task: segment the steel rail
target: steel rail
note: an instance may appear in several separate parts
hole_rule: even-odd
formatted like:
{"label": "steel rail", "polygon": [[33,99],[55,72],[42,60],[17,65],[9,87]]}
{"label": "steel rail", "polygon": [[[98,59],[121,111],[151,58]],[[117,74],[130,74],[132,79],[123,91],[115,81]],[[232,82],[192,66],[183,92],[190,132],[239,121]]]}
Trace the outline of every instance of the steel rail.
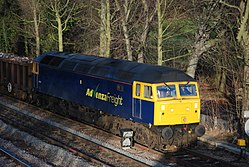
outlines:
{"label": "steel rail", "polygon": [[31,165],[30,165],[24,160],[23,160],[15,155],[15,154],[9,151],[8,151],[5,149],[1,147],[0,146],[0,151],[7,155],[16,161],[17,161],[23,165],[27,167],[31,167]]}

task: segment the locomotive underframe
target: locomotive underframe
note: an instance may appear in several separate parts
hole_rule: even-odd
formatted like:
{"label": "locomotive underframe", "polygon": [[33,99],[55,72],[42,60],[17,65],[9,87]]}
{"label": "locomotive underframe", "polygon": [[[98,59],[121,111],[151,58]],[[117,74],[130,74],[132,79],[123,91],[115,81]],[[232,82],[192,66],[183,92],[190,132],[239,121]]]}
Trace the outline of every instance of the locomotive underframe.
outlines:
{"label": "locomotive underframe", "polygon": [[137,142],[147,146],[153,148],[160,150],[170,150],[178,148],[184,146],[188,146],[195,143],[197,136],[193,133],[194,129],[198,124],[169,126],[173,131],[173,136],[169,139],[164,139],[162,136],[162,131],[166,126],[162,126],[158,127],[154,126],[149,127],[149,125],[135,122],[102,112],[103,111],[96,110],[80,105],[43,94],[35,94],[31,101],[37,105],[53,112],[67,117],[72,118],[78,121],[90,124],[111,132],[116,135],[120,135],[120,130],[126,128],[134,130],[134,140]]}

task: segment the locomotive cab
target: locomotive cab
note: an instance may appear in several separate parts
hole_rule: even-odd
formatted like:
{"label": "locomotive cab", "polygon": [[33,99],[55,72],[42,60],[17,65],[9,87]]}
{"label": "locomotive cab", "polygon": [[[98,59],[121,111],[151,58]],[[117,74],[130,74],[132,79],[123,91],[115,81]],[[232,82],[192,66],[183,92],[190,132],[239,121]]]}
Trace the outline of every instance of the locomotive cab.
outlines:
{"label": "locomotive cab", "polygon": [[[142,115],[143,117],[145,111],[147,116],[150,112],[155,120],[148,122],[156,126],[165,125],[174,125],[183,124],[198,123],[200,120],[200,99],[197,84],[196,82],[188,82],[172,82],[151,84],[147,83],[139,82],[134,82],[133,87],[133,116],[142,119]],[[145,107],[146,108],[141,108],[142,103]]]}
{"label": "locomotive cab", "polygon": [[170,82],[168,83],[163,83],[157,84],[155,85],[156,89],[157,95],[155,102],[154,119],[154,125],[172,125],[183,124],[198,123],[200,120],[200,100],[199,93],[197,87],[197,83],[195,82],[181,82],[173,83],[175,82]]}
{"label": "locomotive cab", "polygon": [[[171,138],[174,133],[170,127],[177,126],[181,127],[186,127],[187,131],[195,131],[196,136],[201,136],[205,133],[205,129],[202,125],[198,125],[200,121],[200,99],[197,82],[193,81],[182,81],[178,82],[174,82],[154,83],[152,84],[140,82],[133,82],[133,116],[142,119],[150,121],[146,123],[162,128],[162,136],[167,136],[164,138],[168,139]],[[147,116],[149,115],[154,119],[152,120],[142,116]],[[146,107],[141,108],[145,105]]]}

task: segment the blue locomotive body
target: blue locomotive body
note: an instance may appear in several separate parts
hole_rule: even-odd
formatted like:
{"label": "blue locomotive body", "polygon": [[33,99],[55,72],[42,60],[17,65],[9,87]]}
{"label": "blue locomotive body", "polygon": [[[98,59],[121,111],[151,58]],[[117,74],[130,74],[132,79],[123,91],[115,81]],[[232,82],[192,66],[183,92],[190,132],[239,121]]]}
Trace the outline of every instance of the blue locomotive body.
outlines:
{"label": "blue locomotive body", "polygon": [[[69,101],[95,109],[127,119],[148,124],[153,124],[154,107],[154,103],[146,100],[137,100],[132,97],[132,82],[128,82],[120,79],[116,81],[114,69],[110,68],[108,73],[105,72],[106,69],[100,69],[96,72],[96,63],[94,64],[87,62],[89,64],[82,63],[81,65],[82,60],[78,54],[79,59],[77,59],[77,55],[69,56],[65,56],[64,53],[57,53],[49,52],[51,53],[46,53],[36,59],[35,62],[39,63],[39,74],[35,74],[33,83],[36,91],[40,93],[45,94]],[[51,60],[57,56],[61,56],[60,63],[56,63],[48,62],[42,58],[50,56]],[[71,59],[72,64],[68,66],[64,67],[63,64],[67,63],[67,59]],[[92,56],[91,58],[98,61],[107,58],[103,58]],[[111,61],[114,59],[107,59]]]}
{"label": "blue locomotive body", "polygon": [[[164,145],[173,144],[171,138],[175,145],[179,145],[178,139],[183,141],[179,142],[188,144],[192,141],[196,141],[196,136],[202,136],[205,132],[204,126],[199,125],[200,119],[200,99],[197,82],[191,77],[179,70],[171,68],[160,66],[145,64],[123,60],[77,54],[72,54],[60,52],[49,52],[41,55],[33,62],[33,86],[35,91],[42,95],[49,95],[47,101],[55,101],[59,103],[64,100],[69,107],[79,103],[83,109],[86,107],[94,110],[89,111],[87,108],[82,114],[80,110],[70,110],[68,114],[73,117],[76,112],[76,118],[82,120],[101,126],[111,131],[116,134],[123,128],[129,128],[136,132],[133,139],[151,147],[163,148]],[[64,113],[65,109],[59,107],[59,112]],[[56,107],[53,102],[52,106]],[[50,99],[52,97],[57,97]]]}

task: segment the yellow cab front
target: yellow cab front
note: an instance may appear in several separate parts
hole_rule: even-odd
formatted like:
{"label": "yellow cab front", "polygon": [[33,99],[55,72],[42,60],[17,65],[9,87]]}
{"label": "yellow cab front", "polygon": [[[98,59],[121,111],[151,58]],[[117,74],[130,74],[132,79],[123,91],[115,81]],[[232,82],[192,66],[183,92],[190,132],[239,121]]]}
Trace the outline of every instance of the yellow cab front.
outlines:
{"label": "yellow cab front", "polygon": [[155,104],[154,113],[154,125],[170,125],[185,124],[198,123],[200,120],[200,100],[197,83],[195,82],[188,82],[184,81],[186,82],[170,82],[157,84],[153,85],[153,92],[156,92]]}

